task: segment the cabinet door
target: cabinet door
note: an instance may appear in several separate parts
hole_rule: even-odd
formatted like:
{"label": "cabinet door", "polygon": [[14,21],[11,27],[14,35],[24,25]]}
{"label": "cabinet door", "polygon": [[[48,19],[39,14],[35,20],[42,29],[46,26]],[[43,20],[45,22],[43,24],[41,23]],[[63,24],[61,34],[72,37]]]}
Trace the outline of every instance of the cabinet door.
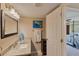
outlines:
{"label": "cabinet door", "polygon": [[61,55],[62,54],[62,50],[61,52],[62,48],[61,37],[62,34],[60,33],[62,32],[61,27],[61,21],[62,23],[61,18],[61,7],[59,7],[56,9],[47,16],[46,21],[46,36],[48,40],[47,41],[47,55],[52,56],[56,55],[54,56]]}

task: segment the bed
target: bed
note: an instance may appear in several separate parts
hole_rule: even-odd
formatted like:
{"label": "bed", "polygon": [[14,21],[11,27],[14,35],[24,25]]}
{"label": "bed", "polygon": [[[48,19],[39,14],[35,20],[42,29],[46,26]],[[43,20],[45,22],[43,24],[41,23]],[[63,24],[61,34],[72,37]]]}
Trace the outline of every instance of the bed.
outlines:
{"label": "bed", "polygon": [[66,43],[71,46],[79,49],[79,33],[77,32],[73,33],[70,33],[70,35],[67,35],[66,39]]}

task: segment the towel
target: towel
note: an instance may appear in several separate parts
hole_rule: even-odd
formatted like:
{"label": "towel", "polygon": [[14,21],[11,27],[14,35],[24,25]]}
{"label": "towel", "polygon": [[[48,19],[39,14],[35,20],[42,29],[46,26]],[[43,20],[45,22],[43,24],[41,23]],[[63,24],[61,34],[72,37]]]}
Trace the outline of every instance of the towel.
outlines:
{"label": "towel", "polygon": [[35,42],[41,42],[41,30],[39,29],[34,29],[34,38]]}

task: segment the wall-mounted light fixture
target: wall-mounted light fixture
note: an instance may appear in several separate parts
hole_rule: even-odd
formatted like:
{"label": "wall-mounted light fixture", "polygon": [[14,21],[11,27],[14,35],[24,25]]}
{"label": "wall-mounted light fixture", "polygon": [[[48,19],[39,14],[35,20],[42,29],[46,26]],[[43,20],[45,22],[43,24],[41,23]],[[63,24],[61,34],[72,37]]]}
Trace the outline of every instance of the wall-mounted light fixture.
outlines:
{"label": "wall-mounted light fixture", "polygon": [[13,6],[7,3],[5,3],[5,5],[6,11],[5,9],[6,13],[10,14],[9,17],[11,14],[14,19],[15,17],[17,21],[18,20],[20,19],[20,15],[16,12]]}

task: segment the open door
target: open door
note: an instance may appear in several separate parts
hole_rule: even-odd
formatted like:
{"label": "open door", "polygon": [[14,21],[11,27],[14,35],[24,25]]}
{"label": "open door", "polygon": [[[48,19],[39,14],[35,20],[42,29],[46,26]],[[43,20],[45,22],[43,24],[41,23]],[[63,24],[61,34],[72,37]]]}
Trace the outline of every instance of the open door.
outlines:
{"label": "open door", "polygon": [[61,56],[63,52],[62,48],[63,44],[62,46],[63,41],[62,36],[62,7],[59,7],[56,9],[48,15],[47,14],[46,21],[46,35],[48,40],[47,41],[47,55],[50,56]]}

